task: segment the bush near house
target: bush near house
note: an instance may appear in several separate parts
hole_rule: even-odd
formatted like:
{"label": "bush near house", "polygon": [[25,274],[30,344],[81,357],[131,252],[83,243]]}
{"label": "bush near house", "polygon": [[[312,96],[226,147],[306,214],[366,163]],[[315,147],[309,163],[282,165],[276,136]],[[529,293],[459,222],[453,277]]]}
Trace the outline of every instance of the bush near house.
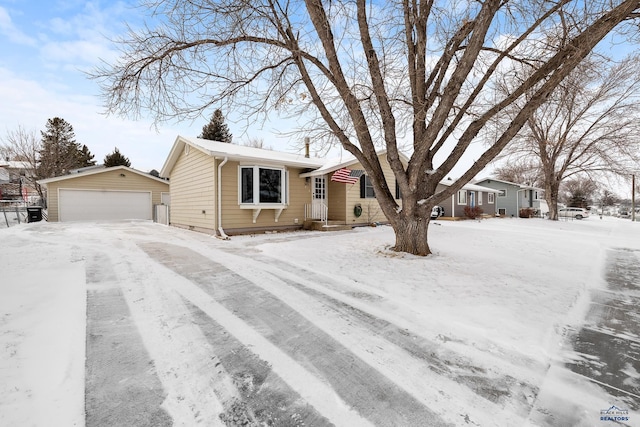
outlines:
{"label": "bush near house", "polygon": [[472,206],[465,206],[464,210],[465,216],[471,219],[475,219],[481,216],[483,212],[482,208],[478,206],[470,207]]}
{"label": "bush near house", "polygon": [[536,217],[534,209],[530,208],[521,208],[519,212],[519,217],[522,218],[533,218],[535,215]]}

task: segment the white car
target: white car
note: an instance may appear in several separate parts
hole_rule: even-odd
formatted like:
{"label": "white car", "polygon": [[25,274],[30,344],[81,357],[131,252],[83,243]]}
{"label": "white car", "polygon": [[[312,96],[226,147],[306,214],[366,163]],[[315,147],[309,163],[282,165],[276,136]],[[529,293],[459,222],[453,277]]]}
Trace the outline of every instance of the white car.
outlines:
{"label": "white car", "polygon": [[581,219],[589,217],[589,213],[586,209],[575,207],[569,207],[565,208],[558,209],[558,218],[568,218]]}

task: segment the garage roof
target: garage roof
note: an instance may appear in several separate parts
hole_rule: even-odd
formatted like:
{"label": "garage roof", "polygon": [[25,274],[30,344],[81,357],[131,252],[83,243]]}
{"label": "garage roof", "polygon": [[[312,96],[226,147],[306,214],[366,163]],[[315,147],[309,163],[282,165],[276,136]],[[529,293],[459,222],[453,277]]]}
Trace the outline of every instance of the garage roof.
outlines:
{"label": "garage roof", "polygon": [[113,171],[122,170],[126,172],[133,173],[137,174],[144,177],[164,183],[168,183],[168,181],[154,176],[149,174],[129,167],[123,166],[115,166],[113,167],[107,167],[100,169],[79,173],[72,174],[49,178],[37,181],[40,185],[45,184],[72,179],[75,179],[84,177]]}

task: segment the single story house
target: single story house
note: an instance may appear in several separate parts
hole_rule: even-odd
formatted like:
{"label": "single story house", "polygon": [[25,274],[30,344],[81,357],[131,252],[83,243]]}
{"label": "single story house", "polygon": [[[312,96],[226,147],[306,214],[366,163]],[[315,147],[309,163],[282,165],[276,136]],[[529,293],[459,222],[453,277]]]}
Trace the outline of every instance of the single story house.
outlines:
{"label": "single story house", "polygon": [[543,189],[528,185],[510,182],[489,177],[475,181],[476,185],[493,189],[498,191],[496,203],[497,214],[501,216],[514,217],[518,217],[520,210],[524,208],[531,208],[540,215],[544,214],[541,210],[546,203],[541,203],[542,199]]}
{"label": "single story house", "polygon": [[[359,162],[350,153],[335,161],[202,139],[178,136],[159,175],[170,180],[170,224],[176,226],[225,236],[232,234],[307,227],[312,223],[324,222],[324,227],[337,224],[349,227],[387,221],[377,201],[370,181]],[[449,216],[463,217],[465,203],[474,206],[493,204],[494,190],[469,184],[445,209]],[[392,171],[386,160],[386,151],[379,151],[379,155],[387,183],[393,192],[400,206],[402,202]]]}
{"label": "single story house", "polygon": [[167,181],[143,172],[124,166],[116,166],[108,168],[92,169],[86,172],[66,175],[37,181],[47,189],[48,221],[55,222],[105,220],[122,220],[129,219],[152,220],[154,216],[154,205],[168,204],[169,185]]}
{"label": "single story house", "polygon": [[[256,231],[301,228],[305,221],[313,220],[338,222],[345,225],[361,225],[385,220],[384,216],[375,198],[371,184],[357,161],[349,155],[342,160],[328,162],[323,159],[202,139],[178,136],[159,175],[169,179],[171,199],[170,216],[172,225],[200,231],[217,233],[223,236]],[[347,177],[346,182],[331,181],[331,177],[336,171],[350,167],[356,175],[360,171],[361,176]],[[387,162],[383,161],[388,182],[395,186],[395,180]]]}
{"label": "single story house", "polygon": [[[494,216],[496,213],[496,196],[500,191],[473,184],[465,184],[457,193],[451,196],[449,200],[444,201],[438,204],[444,208],[444,217],[457,218],[466,218],[465,207],[478,207],[482,209],[483,214]],[[437,191],[442,191],[444,187],[450,185],[453,181],[441,181],[437,187]]]}

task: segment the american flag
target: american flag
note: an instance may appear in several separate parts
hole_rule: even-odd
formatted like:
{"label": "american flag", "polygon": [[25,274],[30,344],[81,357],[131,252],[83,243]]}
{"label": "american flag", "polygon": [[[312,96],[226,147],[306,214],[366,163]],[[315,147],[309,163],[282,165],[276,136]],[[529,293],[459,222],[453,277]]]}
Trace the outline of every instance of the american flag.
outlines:
{"label": "american flag", "polygon": [[343,168],[338,170],[332,175],[331,180],[332,181],[350,184],[354,184],[358,182],[359,178],[364,174],[364,170],[352,170],[345,168]]}

